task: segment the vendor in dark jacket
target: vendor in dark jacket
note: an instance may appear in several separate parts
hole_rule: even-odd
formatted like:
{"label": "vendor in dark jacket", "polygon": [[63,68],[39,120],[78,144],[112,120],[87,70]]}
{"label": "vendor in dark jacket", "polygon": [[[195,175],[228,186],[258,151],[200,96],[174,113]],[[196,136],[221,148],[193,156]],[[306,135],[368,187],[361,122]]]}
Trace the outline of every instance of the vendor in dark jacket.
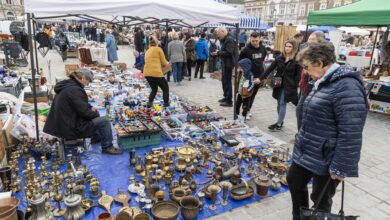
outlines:
{"label": "vendor in dark jacket", "polygon": [[251,115],[250,111],[254,101],[256,95],[258,91],[261,86],[261,82],[260,78],[263,73],[264,75],[264,65],[263,63],[267,54],[265,46],[263,46],[261,42],[259,33],[255,32],[252,32],[250,36],[250,42],[241,52],[239,57],[239,61],[246,58],[251,60],[252,62],[252,68],[251,70],[253,74],[254,80],[254,84],[253,93],[250,99],[248,107],[248,112],[246,118],[248,121],[252,115]]}
{"label": "vendor in dark jacket", "polygon": [[90,106],[88,102],[88,97],[83,87],[87,85],[92,81],[93,77],[91,70],[85,69],[81,69],[80,71],[72,73],[69,77],[70,79],[59,82],[54,89],[56,95],[53,102],[46,122],[43,130],[44,132],[57,137],[72,140],[82,138],[90,138],[98,134],[101,140],[102,153],[111,154],[121,154],[122,150],[114,148],[112,142],[113,141],[111,125],[110,121],[105,117],[100,117],[96,108]]}
{"label": "vendor in dark jacket", "polygon": [[220,56],[222,63],[222,78],[223,96],[225,97],[219,100],[221,106],[229,107],[233,107],[232,97],[233,99],[232,80],[232,72],[235,64],[236,50],[237,45],[233,38],[229,36],[228,32],[226,28],[219,28],[217,32],[218,37],[221,42],[221,51],[216,51],[211,54],[213,56]]}
{"label": "vendor in dark jacket", "polygon": [[[298,58],[312,79],[316,80],[312,89],[305,101],[303,107],[302,128],[297,132],[292,158],[293,162],[287,174],[287,179],[293,203],[293,220],[300,220],[300,207],[309,207],[309,198],[307,184],[313,178],[313,191],[310,198],[321,211],[331,212],[332,198],[335,194],[338,183],[346,177],[358,177],[358,165],[362,144],[362,134],[368,110],[368,106],[364,88],[360,73],[355,71],[349,66],[339,66],[336,61],[334,46],[328,42],[315,44],[300,52]],[[319,201],[319,195],[328,183],[323,198]]]}
{"label": "vendor in dark jacket", "polygon": [[278,118],[276,123],[269,126],[268,128],[273,131],[277,130],[281,130],[285,119],[287,103],[292,102],[295,106],[298,102],[298,89],[302,67],[295,59],[298,50],[298,46],[295,40],[289,40],[284,44],[285,48],[281,56],[277,57],[275,61],[271,65],[265,72],[261,78],[262,80],[268,77],[268,75],[276,69],[275,77],[282,77],[281,86],[274,86],[273,91],[273,96],[277,101],[277,108]]}

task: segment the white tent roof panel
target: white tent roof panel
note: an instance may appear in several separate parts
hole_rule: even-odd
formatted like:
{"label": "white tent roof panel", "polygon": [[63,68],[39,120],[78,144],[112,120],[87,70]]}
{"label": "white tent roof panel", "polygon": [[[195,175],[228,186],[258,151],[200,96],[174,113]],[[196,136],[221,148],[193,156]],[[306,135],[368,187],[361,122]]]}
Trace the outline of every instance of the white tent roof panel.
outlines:
{"label": "white tent roof panel", "polygon": [[110,1],[104,0],[25,0],[25,13],[62,14],[83,14],[99,16],[104,15],[130,16],[135,17],[146,18],[151,17],[159,19],[179,19],[186,23],[193,25],[198,25],[207,22],[239,23],[239,18],[238,17],[240,13],[238,9],[232,7],[225,4],[221,4],[212,0],[132,0],[112,0]]}

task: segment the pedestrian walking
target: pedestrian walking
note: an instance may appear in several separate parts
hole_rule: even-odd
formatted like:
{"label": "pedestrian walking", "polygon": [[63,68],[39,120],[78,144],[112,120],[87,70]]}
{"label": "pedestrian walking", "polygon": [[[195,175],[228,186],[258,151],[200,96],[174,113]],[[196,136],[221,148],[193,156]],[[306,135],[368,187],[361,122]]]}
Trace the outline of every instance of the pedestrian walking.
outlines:
{"label": "pedestrian walking", "polygon": [[174,83],[174,85],[179,85],[182,80],[183,65],[186,59],[186,54],[183,42],[179,40],[179,35],[177,32],[173,32],[172,35],[172,40],[168,45],[168,55],[169,61],[172,65],[172,71]]}
{"label": "pedestrian walking", "polygon": [[194,78],[197,78],[198,73],[200,70],[200,79],[205,79],[204,75],[203,77],[204,67],[205,61],[207,60],[209,52],[208,51],[208,44],[205,38],[207,34],[203,33],[200,35],[200,39],[196,42],[195,47],[196,54],[198,59],[197,58],[195,72]]}
{"label": "pedestrian walking", "polygon": [[188,79],[190,82],[191,78],[191,71],[193,62],[196,61],[195,44],[195,40],[192,38],[190,33],[188,32],[185,33],[185,38],[184,43],[186,54],[186,65],[188,76],[189,77]]}
{"label": "pedestrian walking", "polygon": [[118,60],[117,51],[117,47],[115,39],[113,35],[112,35],[110,30],[106,30],[105,33],[105,41],[108,54],[108,58],[109,62],[113,63],[113,62]]}
{"label": "pedestrian walking", "polygon": [[241,52],[239,56],[239,60],[245,59],[246,58],[250,60],[251,60],[252,64],[251,70],[253,74],[254,80],[254,84],[253,93],[250,98],[250,100],[248,104],[248,113],[246,116],[246,120],[249,120],[252,116],[250,112],[251,109],[255,98],[259,89],[261,86],[261,82],[260,78],[263,73],[264,75],[264,63],[263,63],[267,54],[265,46],[263,46],[260,38],[260,34],[256,32],[252,32],[250,36],[250,42]]}
{"label": "pedestrian walking", "polygon": [[276,59],[266,71],[262,79],[268,78],[268,75],[276,69],[276,73],[274,75],[275,80],[274,81],[273,96],[277,101],[277,109],[278,117],[277,122],[273,124],[268,127],[271,131],[281,130],[283,126],[286,113],[287,102],[291,102],[296,106],[298,102],[298,86],[302,69],[300,65],[295,59],[298,50],[298,46],[295,40],[287,40],[284,45],[284,49],[282,55],[276,58]]}

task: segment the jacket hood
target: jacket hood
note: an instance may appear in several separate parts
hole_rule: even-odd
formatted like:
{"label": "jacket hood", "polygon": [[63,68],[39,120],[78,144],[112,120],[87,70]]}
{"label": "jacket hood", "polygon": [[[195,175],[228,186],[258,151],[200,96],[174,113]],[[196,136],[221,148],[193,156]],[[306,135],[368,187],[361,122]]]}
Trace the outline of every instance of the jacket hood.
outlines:
{"label": "jacket hood", "polygon": [[55,93],[57,94],[59,93],[66,88],[70,87],[74,87],[75,86],[79,87],[83,88],[82,87],[81,83],[80,83],[73,79],[67,79],[69,80],[65,80],[58,82],[54,88]]}
{"label": "jacket hood", "polygon": [[363,86],[363,81],[360,72],[355,70],[352,66],[340,66],[340,67],[336,69],[333,73],[329,75],[325,81],[329,82],[333,82],[338,80],[342,78],[351,77],[349,78],[354,78],[360,82]]}
{"label": "jacket hood", "polygon": [[250,60],[247,58],[240,60],[238,63],[244,71],[244,74],[246,75],[249,73],[247,72],[251,72],[252,67],[252,63],[251,60]]}

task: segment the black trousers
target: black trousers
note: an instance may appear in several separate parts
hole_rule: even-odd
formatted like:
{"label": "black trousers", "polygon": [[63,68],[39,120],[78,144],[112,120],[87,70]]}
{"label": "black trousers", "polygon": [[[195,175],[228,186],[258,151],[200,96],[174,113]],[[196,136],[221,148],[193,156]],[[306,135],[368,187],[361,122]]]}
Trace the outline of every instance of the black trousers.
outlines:
{"label": "black trousers", "polygon": [[250,111],[254,102],[254,101],[259,89],[261,86],[260,84],[255,84],[253,90],[253,92],[250,98],[249,104],[248,111]]}
{"label": "black trousers", "polygon": [[236,106],[236,114],[239,115],[240,113],[240,109],[242,104],[242,116],[246,117],[248,112],[251,99],[251,97],[241,98],[243,97],[239,94],[237,95]]}
{"label": "black trousers", "polygon": [[303,110],[303,105],[307,96],[301,93],[299,97],[299,99],[296,109],[297,124],[298,130],[299,131],[301,127],[302,122]]}
{"label": "black trousers", "polygon": [[222,83],[223,93],[225,101],[230,102],[232,102],[233,95],[232,86],[232,68],[228,67],[225,67],[225,65],[222,65]]}
{"label": "black trousers", "polygon": [[[309,207],[309,197],[307,184],[313,179],[312,192],[310,196],[311,200],[315,203],[317,203],[320,194],[330,177],[330,175],[320,176],[315,174],[308,170],[293,162],[289,170],[287,175],[287,179],[292,200],[293,206],[293,220],[300,220],[300,207]],[[329,184],[324,196],[319,203],[319,209],[325,211],[330,212],[332,205],[332,199],[335,194],[337,186],[339,183],[339,181],[331,181],[331,183]]]}
{"label": "black trousers", "polygon": [[192,60],[191,59],[187,59],[186,66],[187,64],[187,73],[189,77],[190,78],[191,78],[191,74],[192,64]]}
{"label": "black trousers", "polygon": [[167,80],[163,77],[145,77],[148,83],[152,90],[149,96],[149,103],[147,104],[152,104],[154,100],[158,90],[158,87],[160,87],[163,92],[163,97],[164,105],[167,106],[169,105],[169,86]]}
{"label": "black trousers", "polygon": [[204,68],[205,60],[198,60],[196,61],[195,76],[193,77],[197,78],[197,76],[200,68],[200,78],[204,77],[203,76]]}

